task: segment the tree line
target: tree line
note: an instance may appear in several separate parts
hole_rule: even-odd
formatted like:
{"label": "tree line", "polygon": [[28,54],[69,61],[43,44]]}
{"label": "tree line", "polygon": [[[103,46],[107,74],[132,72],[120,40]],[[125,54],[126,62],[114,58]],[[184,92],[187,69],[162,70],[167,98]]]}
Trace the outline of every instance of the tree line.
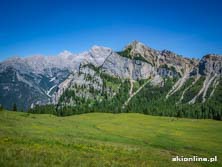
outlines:
{"label": "tree line", "polygon": [[221,81],[213,97],[208,100],[204,103],[199,102],[194,104],[178,103],[178,97],[175,95],[166,100],[165,97],[166,94],[172,86],[175,81],[167,79],[164,87],[152,86],[148,84],[137,95],[133,97],[128,105],[124,108],[121,107],[127,99],[129,95],[128,94],[130,87],[129,81],[122,82],[121,86],[117,95],[112,98],[108,99],[103,99],[103,101],[94,100],[86,99],[75,96],[75,92],[67,91],[64,95],[64,97],[61,97],[63,102],[68,97],[75,97],[76,105],[72,106],[65,103],[60,103],[57,105],[53,105],[37,106],[34,108],[29,110],[28,112],[35,113],[45,113],[54,114],[58,116],[65,116],[93,112],[101,112],[120,113],[133,112],[146,114],[151,115],[161,116],[194,118],[199,119],[209,119],[222,120],[222,85]]}

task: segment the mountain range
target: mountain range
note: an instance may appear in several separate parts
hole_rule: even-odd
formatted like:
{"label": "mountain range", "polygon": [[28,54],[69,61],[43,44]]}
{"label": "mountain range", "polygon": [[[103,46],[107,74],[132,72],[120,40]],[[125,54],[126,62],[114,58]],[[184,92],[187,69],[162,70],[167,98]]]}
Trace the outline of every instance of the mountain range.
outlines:
{"label": "mountain range", "polygon": [[125,47],[122,51],[116,52],[110,48],[99,46],[94,46],[88,51],[78,54],[74,54],[68,51],[64,51],[57,56],[34,56],[25,58],[15,57],[6,60],[0,63],[0,104],[7,109],[12,109],[15,103],[19,110],[34,112],[43,112],[45,107],[52,112],[58,115],[69,115],[78,113],[99,111],[104,112],[138,112],[155,115],[179,116],[222,119],[222,99],[222,56],[214,54],[205,55],[201,59],[187,58],[167,50],[160,51],[149,47],[138,41],[134,41]]}

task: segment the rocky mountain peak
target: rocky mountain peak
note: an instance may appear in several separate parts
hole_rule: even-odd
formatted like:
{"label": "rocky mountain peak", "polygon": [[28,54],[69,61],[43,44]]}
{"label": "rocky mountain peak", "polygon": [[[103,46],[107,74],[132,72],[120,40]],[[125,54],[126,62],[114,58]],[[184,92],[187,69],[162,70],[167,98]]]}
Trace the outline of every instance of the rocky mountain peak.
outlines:
{"label": "rocky mountain peak", "polygon": [[136,40],[133,41],[126,46],[127,49],[129,47],[133,49],[138,49],[142,47],[147,48],[148,48],[146,45],[141,42],[140,42]]}
{"label": "rocky mountain peak", "polygon": [[208,54],[204,56],[200,61],[199,66],[199,70],[200,74],[205,75],[209,75],[213,74],[222,75],[222,55],[212,54]]}
{"label": "rocky mountain peak", "polygon": [[25,60],[19,57],[12,57],[0,63],[0,72],[1,72],[7,69],[8,68],[12,68],[18,71],[26,71],[30,69],[26,63],[23,61]]}
{"label": "rocky mountain peak", "polygon": [[222,60],[222,55],[214,54],[208,54],[202,57],[204,58],[201,58],[207,60],[208,59],[209,60],[218,61]]}
{"label": "rocky mountain peak", "polygon": [[126,51],[124,52],[129,52],[129,55],[133,58],[137,57],[137,58],[139,57],[146,60],[146,61],[155,66],[156,66],[156,60],[159,58],[157,58],[159,54],[160,53],[156,50],[149,47],[148,47],[142,43],[138,41],[134,41],[132,42],[126,46],[124,50]]}
{"label": "rocky mountain peak", "polygon": [[96,46],[93,46],[90,50],[88,54],[89,54],[89,56],[85,56],[88,62],[89,62],[95,65],[96,66],[100,66],[104,63],[105,59],[113,53],[112,49],[106,47],[100,46],[94,45]]}
{"label": "rocky mountain peak", "polygon": [[73,53],[67,50],[65,50],[59,54],[59,57],[67,59],[71,56],[73,56]]}
{"label": "rocky mountain peak", "polygon": [[150,50],[154,50],[148,47],[144,44],[141,42],[135,40],[135,41],[132,42],[125,47],[125,49],[130,49],[131,50],[131,54],[133,55],[138,54],[144,55],[145,52]]}
{"label": "rocky mountain peak", "polygon": [[94,57],[103,57],[109,55],[112,51],[112,49],[107,47],[100,46],[94,45],[90,50],[90,51]]}

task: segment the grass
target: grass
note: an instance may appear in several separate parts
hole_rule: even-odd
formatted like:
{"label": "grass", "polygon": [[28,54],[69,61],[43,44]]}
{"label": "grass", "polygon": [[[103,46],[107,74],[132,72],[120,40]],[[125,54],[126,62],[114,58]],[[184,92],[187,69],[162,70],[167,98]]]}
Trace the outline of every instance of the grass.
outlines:
{"label": "grass", "polygon": [[[0,166],[42,166],[93,166],[133,166],[143,167],[148,166],[168,166],[172,167],[183,166],[222,166],[221,156],[222,158],[222,122],[211,120],[179,119],[166,117],[150,116],[134,113],[122,114],[94,113],[70,116],[68,117],[58,117],[46,114],[32,114],[16,112],[0,111]],[[171,158],[176,155],[181,156],[191,156],[196,155],[200,157],[211,157],[218,156],[218,162],[213,163],[205,162],[172,162]]]}

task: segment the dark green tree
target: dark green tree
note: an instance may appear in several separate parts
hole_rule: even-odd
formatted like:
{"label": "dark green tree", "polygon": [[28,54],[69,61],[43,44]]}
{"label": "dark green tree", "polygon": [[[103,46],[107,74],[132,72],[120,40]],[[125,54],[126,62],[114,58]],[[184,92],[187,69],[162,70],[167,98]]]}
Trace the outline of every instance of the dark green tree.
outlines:
{"label": "dark green tree", "polygon": [[17,111],[17,106],[15,102],[13,105],[13,106],[12,110],[15,111]]}
{"label": "dark green tree", "polygon": [[2,110],[4,109],[2,105],[0,103],[0,111],[4,111]]}

